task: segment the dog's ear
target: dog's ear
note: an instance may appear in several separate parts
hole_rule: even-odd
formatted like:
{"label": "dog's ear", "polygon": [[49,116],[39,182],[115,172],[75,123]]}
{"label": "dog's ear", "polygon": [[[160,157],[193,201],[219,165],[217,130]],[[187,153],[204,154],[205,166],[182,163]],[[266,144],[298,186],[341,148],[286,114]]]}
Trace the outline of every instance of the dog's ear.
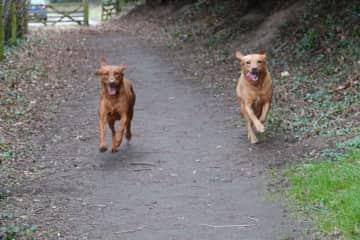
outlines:
{"label": "dog's ear", "polygon": [[127,68],[127,66],[122,64],[118,65],[118,67],[119,67],[121,72],[124,72]]}
{"label": "dog's ear", "polygon": [[101,69],[97,69],[99,70],[96,70],[95,74],[98,76],[100,76],[104,74],[103,70]]}
{"label": "dog's ear", "polygon": [[264,50],[260,50],[258,53],[258,54],[263,55],[264,59],[266,58],[266,51]]}
{"label": "dog's ear", "polygon": [[242,60],[243,56],[243,55],[240,51],[236,51],[236,55],[235,53],[237,59]]}
{"label": "dog's ear", "polygon": [[107,65],[107,64],[105,59],[102,55],[99,59],[100,66],[103,67]]}

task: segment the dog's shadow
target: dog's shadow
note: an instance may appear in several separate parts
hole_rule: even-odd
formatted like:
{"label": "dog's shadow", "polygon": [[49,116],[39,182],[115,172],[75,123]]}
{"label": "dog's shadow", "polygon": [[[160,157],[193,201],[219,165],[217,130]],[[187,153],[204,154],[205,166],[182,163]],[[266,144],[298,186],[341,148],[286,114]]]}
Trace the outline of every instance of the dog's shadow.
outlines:
{"label": "dog's shadow", "polygon": [[134,144],[123,143],[117,152],[113,153],[109,151],[102,153],[98,152],[96,155],[96,161],[99,161],[98,169],[105,171],[115,171],[120,169],[124,169],[131,168],[134,163],[139,162],[148,162],[147,156],[148,156],[147,151],[141,146]]}

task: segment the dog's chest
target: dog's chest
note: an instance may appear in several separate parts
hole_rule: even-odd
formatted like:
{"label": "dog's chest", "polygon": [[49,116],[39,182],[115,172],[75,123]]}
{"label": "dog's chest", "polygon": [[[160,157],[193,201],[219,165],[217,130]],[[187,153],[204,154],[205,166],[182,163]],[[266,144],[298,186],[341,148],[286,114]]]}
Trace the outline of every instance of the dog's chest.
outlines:
{"label": "dog's chest", "polygon": [[271,88],[270,84],[269,86],[266,86],[260,89],[256,88],[250,89],[253,90],[249,92],[252,92],[249,94],[254,102],[259,102],[268,101],[272,94]]}
{"label": "dog's chest", "polygon": [[257,102],[262,102],[267,99],[267,95],[269,95],[265,92],[257,90],[259,89],[254,90],[252,89],[247,89],[249,90],[245,92],[243,96],[246,101],[254,103]]}
{"label": "dog's chest", "polygon": [[108,117],[114,119],[119,120],[120,118],[120,114],[116,111],[113,109],[114,110],[110,111],[107,113]]}
{"label": "dog's chest", "polygon": [[253,100],[257,101],[261,101],[265,100],[268,96],[268,93],[267,92],[259,91],[260,92],[256,92],[254,95],[255,99]]}
{"label": "dog's chest", "polygon": [[108,100],[106,110],[107,108],[107,113],[108,117],[111,117],[116,119],[120,119],[121,113],[126,112],[127,110],[127,103],[125,98],[121,97],[120,97],[116,99],[111,99],[111,101],[109,101]]}

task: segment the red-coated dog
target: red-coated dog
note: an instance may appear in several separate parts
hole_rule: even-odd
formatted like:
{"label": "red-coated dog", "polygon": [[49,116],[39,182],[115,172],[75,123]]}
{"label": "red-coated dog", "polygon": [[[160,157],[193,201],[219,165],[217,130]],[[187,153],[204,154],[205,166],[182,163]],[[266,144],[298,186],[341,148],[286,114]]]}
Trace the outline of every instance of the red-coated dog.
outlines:
{"label": "red-coated dog", "polygon": [[[134,106],[136,97],[131,83],[128,79],[124,78],[124,70],[127,68],[123,65],[107,65],[105,58],[100,58],[100,68],[96,71],[96,75],[100,76],[101,84],[101,88],[99,104],[99,137],[100,143],[99,150],[104,153],[107,149],[105,137],[105,126],[107,121],[112,133],[112,145],[111,152],[116,152],[119,146],[121,145],[124,132],[127,140],[130,141],[132,135],[131,132],[131,123],[133,116]],[[120,120],[120,125],[118,131],[115,130],[115,121]]]}

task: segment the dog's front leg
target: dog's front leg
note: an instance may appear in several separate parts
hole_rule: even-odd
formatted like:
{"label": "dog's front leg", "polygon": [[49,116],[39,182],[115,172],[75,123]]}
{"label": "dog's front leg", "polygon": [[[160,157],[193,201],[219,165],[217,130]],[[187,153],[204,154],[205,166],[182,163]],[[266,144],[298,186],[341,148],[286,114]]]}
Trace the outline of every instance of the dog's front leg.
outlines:
{"label": "dog's front leg", "polygon": [[99,151],[101,152],[105,152],[107,149],[105,137],[105,130],[106,118],[106,114],[100,112],[99,115],[99,138],[100,142]]}
{"label": "dog's front leg", "polygon": [[259,119],[262,124],[265,124],[266,119],[268,111],[269,111],[270,107],[270,102],[265,102],[262,108],[262,112],[261,115]]}
{"label": "dog's front leg", "polygon": [[116,151],[116,137],[115,124],[115,120],[113,118],[109,118],[108,120],[108,124],[110,128],[112,136],[112,152],[114,152],[114,148]]}
{"label": "dog's front leg", "polygon": [[256,136],[253,131],[251,121],[248,117],[245,117],[245,118],[247,122],[248,138],[251,142],[252,144],[256,144],[258,141],[257,137]]}
{"label": "dog's front leg", "polygon": [[263,132],[265,131],[265,127],[264,126],[255,115],[251,107],[251,104],[246,104],[245,107],[245,111],[247,112],[248,116],[254,125],[255,127],[258,132]]}
{"label": "dog's front leg", "polygon": [[120,124],[118,132],[116,134],[116,138],[115,149],[112,149],[113,152],[116,152],[118,147],[121,145],[124,132],[125,128],[127,127],[128,121],[126,115],[122,115],[124,116],[121,116]]}

